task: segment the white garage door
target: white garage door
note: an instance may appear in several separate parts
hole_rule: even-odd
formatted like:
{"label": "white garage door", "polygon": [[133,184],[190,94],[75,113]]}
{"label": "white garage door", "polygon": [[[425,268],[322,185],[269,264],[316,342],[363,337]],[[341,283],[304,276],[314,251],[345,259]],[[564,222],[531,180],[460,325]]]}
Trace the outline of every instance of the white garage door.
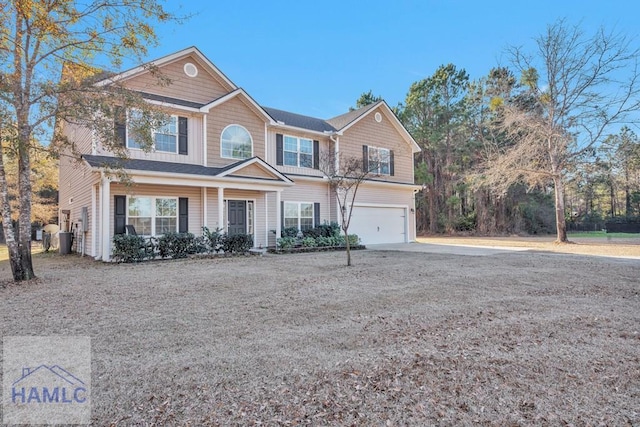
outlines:
{"label": "white garage door", "polygon": [[396,207],[364,206],[356,206],[353,210],[352,217],[349,229],[349,234],[356,234],[360,237],[362,244],[395,243],[401,243],[406,242],[406,222],[405,209]]}

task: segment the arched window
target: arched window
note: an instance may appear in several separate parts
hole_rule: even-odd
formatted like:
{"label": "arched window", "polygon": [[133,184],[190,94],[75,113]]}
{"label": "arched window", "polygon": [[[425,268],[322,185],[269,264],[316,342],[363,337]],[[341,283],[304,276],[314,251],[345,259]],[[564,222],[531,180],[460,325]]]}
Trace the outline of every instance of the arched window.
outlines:
{"label": "arched window", "polygon": [[239,159],[241,160],[251,158],[253,149],[252,138],[249,132],[242,126],[233,124],[226,127],[221,134],[221,157],[226,158]]}

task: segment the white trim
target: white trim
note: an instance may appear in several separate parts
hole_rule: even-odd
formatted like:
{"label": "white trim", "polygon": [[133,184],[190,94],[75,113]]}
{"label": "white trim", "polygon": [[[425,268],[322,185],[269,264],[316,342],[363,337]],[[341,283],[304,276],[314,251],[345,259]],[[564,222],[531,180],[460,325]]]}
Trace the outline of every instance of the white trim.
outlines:
{"label": "white trim", "polygon": [[174,53],[136,67],[112,77],[101,81],[95,84],[99,87],[107,85],[147,72],[150,65],[158,67],[162,66],[180,59],[185,56],[193,54],[202,61],[220,78],[233,90],[238,87],[230,80],[206,57],[195,47],[193,46]]}
{"label": "white trim", "polygon": [[258,111],[265,121],[271,124],[275,124],[276,123],[270,115],[257,103],[242,88],[239,88],[201,107],[200,111],[204,113],[209,113],[211,109],[216,107],[238,96],[242,96],[246,100]]}
{"label": "white trim", "polygon": [[[273,128],[293,131],[321,136],[325,138],[327,137],[328,133],[323,131],[316,131],[307,129],[284,124],[279,122],[274,122],[270,124]],[[336,134],[341,134],[340,132]]]}
{"label": "white trim", "polygon": [[[301,204],[310,204],[312,208],[312,213],[311,217],[312,221],[311,228],[314,228],[314,224],[318,223],[321,218],[315,218],[315,202],[303,201],[297,201],[285,200],[284,203],[285,210],[282,215],[284,215],[286,211],[286,204],[295,204],[298,206],[297,227],[298,230],[301,230],[301,220],[303,217],[301,217]],[[283,221],[286,229],[286,221],[287,217],[285,216]],[[308,219],[308,217],[304,217],[304,218]]]}
{"label": "white trim", "polygon": [[[374,175],[383,176],[391,176],[391,150],[388,148],[373,146],[368,145],[367,148],[367,162],[369,166],[369,173]],[[371,156],[372,150],[370,149],[374,149],[378,154],[378,158],[380,158],[380,151],[385,150],[387,153],[387,157],[388,161],[386,162],[388,171],[387,173],[380,173],[380,166],[383,162],[378,161],[378,167],[376,171],[371,170]]]}
{"label": "white trim", "polygon": [[92,200],[91,205],[91,237],[92,241],[91,246],[91,256],[95,257],[97,254],[97,238],[98,234],[97,229],[97,220],[96,216],[97,202],[96,202],[98,191],[95,184],[91,184],[91,196]]}
{"label": "white trim", "polygon": [[[150,218],[151,218],[151,235],[142,234],[140,230],[136,230],[137,233],[144,236],[150,236],[152,237],[162,235],[162,234],[155,234],[156,217],[155,208],[156,206],[154,202],[158,199],[168,199],[175,200],[176,204],[176,226],[174,231],[177,232],[179,231],[180,218],[179,205],[179,196],[168,196],[158,195],[154,196],[141,194],[126,194],[126,212],[125,214],[126,224],[129,224],[130,215],[129,214],[129,201],[131,198],[138,199],[151,199],[151,208],[152,210]],[[160,217],[163,218],[169,218],[167,217]],[[138,216],[133,218],[139,218]]]}
{"label": "white trim", "polygon": [[197,77],[199,71],[196,65],[191,62],[188,62],[184,64],[183,69],[184,72],[188,77],[193,78]]}
{"label": "white trim", "polygon": [[180,185],[190,187],[201,187],[216,188],[220,186],[242,190],[267,191],[279,191],[286,187],[294,186],[293,182],[272,181],[248,178],[244,178],[240,179],[232,177],[224,179],[199,178],[197,175],[168,173],[167,172],[133,171],[125,169],[134,183],[141,184],[149,184]]}
{"label": "white trim", "polygon": [[268,129],[266,121],[264,124],[264,143],[265,141],[264,148],[265,152],[264,153],[264,159],[267,163],[271,163],[270,149],[269,151],[267,148],[268,146],[269,148]]}
{"label": "white trim", "polygon": [[[303,137],[286,134],[283,134],[283,144],[282,142],[283,150],[283,165],[281,166],[309,169],[313,169],[314,161],[314,140],[306,137]],[[301,152],[300,148],[301,140],[311,141],[311,166],[300,166],[300,158]],[[286,164],[286,159],[285,153],[293,153],[292,151],[288,151],[285,149],[286,145],[286,141],[284,140],[288,137],[296,140],[296,149],[297,147],[296,156],[296,160],[297,160],[295,165]],[[303,154],[308,154],[307,152]]]}
{"label": "white trim", "polygon": [[413,153],[420,152],[421,149],[417,143],[398,119],[385,101],[379,101],[377,106],[370,109],[339,130],[341,135],[347,130],[380,107],[383,109],[383,113],[389,118],[391,123],[411,147]]}
{"label": "white trim", "polygon": [[225,207],[224,202],[224,192],[225,188],[223,187],[219,187],[217,192],[218,194],[218,224],[217,228],[222,229],[225,233],[226,231],[226,224],[224,224],[224,215],[225,217],[224,210]]}
{"label": "white trim", "polygon": [[407,243],[416,239],[409,235],[410,212],[410,208],[408,205],[398,204],[388,204],[366,203],[352,203],[350,209],[352,214],[353,209],[357,207],[385,208],[400,209],[404,209],[404,243]]}
{"label": "white trim", "polygon": [[256,163],[266,171],[272,173],[276,177],[281,180],[288,183],[293,183],[293,181],[273,167],[258,157],[254,157],[249,159],[236,166],[225,171],[216,177],[225,177],[248,166],[252,165]]}
{"label": "white trim", "polygon": [[155,105],[168,108],[182,110],[194,113],[199,113],[201,112],[199,108],[190,107],[178,104],[155,100],[145,99],[145,102]]}
{"label": "white trim", "polygon": [[281,219],[282,215],[281,208],[281,192],[282,190],[278,191],[276,191],[276,246],[277,246],[277,238],[281,237],[282,228],[281,227],[282,223]]}
{"label": "white trim", "polygon": [[208,200],[208,190],[205,186],[201,188],[202,210],[202,214],[203,218],[202,225],[204,227],[208,227],[208,208],[207,204]]}
{"label": "white trim", "polygon": [[[248,130],[244,126],[237,124],[233,123],[228,125],[221,131],[220,136],[220,157],[224,159],[245,160],[249,159],[253,157],[254,147],[253,138]],[[251,152],[249,156],[245,158],[241,158],[225,156],[223,154],[223,148],[222,144],[223,144],[222,136],[230,127],[238,127],[242,129],[246,132],[250,139],[251,143]]]}
{"label": "white trim", "polygon": [[[234,201],[238,201],[253,202],[253,227],[254,229],[251,235],[254,236],[254,245],[255,247],[256,225],[256,215],[257,199],[246,198],[240,197],[224,197],[223,200],[223,209],[227,211],[222,213],[226,213],[226,217],[228,218],[228,205],[226,202],[230,200]],[[245,206],[245,234],[247,234],[248,222],[248,202]],[[229,231],[227,228],[228,224],[225,224],[224,231],[225,229],[225,233]]]}
{"label": "white trim", "polygon": [[207,117],[206,113],[203,117],[202,123],[203,129],[203,166],[207,166],[208,162],[207,155],[207,145],[208,147],[207,140]]}
{"label": "white trim", "polygon": [[101,259],[106,262],[110,261],[111,255],[111,235],[110,230],[111,222],[110,199],[110,180],[103,172],[102,176],[101,195],[101,206],[102,210],[101,219],[101,244],[102,248],[101,255]]}
{"label": "white trim", "polygon": [[404,204],[389,204],[371,203],[367,203],[357,202],[352,204],[352,207],[370,207],[391,208],[401,208],[408,209],[408,205]]}
{"label": "white trim", "polygon": [[[176,149],[175,151],[171,151],[161,150],[156,149],[155,136],[156,134],[165,135],[170,135],[157,132],[155,128],[151,129],[151,135],[153,142],[151,149],[152,152],[156,153],[175,154],[179,154],[179,141],[180,135],[179,120],[179,116],[172,114],[167,114],[171,119],[175,118],[176,133],[174,135],[176,139],[175,141]],[[145,152],[145,150],[141,148],[137,147],[129,147],[129,117],[130,109],[127,113],[127,120],[125,128],[125,145],[128,150],[134,150]]]}
{"label": "white trim", "polygon": [[263,195],[263,199],[265,215],[265,247],[269,247],[269,217],[268,192],[264,192]]}

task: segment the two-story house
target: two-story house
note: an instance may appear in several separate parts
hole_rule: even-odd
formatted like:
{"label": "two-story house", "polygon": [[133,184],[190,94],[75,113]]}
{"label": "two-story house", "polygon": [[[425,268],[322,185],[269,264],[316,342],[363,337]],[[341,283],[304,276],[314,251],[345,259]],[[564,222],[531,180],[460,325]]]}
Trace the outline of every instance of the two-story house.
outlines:
{"label": "two-story house", "polygon": [[315,225],[340,219],[337,203],[319,166],[320,153],[330,150],[349,156],[360,156],[376,168],[361,185],[354,204],[350,232],[358,234],[364,244],[414,241],[415,237],[414,173],[413,158],[419,147],[386,104],[382,101],[328,120],[319,119],[261,106],[228,78],[195,47],[191,47],[152,62],[172,82],[167,86],[154,85],[149,66],[141,66],[108,78],[140,92],[148,102],[161,106],[171,116],[168,124],[153,131],[154,146],[151,152],[143,151],[125,123],[118,124],[118,134],[129,155],[123,166],[134,185],[126,186],[104,170],[119,159],[91,137],[91,132],[68,123],[63,124],[63,132],[83,154],[80,163],[63,155],[60,161],[59,207],[61,219],[80,224],[83,251],[97,259],[110,260],[113,235],[125,232],[125,225],[132,224],[140,235],[160,235],[168,231],[190,232],[200,236],[203,227],[221,228],[228,234],[245,233],[252,234],[256,247],[274,246],[283,227],[311,228]]}

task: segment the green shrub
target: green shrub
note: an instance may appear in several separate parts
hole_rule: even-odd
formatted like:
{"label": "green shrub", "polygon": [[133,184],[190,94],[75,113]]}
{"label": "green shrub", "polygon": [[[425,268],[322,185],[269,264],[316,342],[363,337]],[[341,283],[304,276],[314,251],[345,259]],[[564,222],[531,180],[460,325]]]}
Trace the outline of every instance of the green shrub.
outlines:
{"label": "green shrub", "polygon": [[326,237],[320,236],[315,239],[316,241],[317,246],[324,247],[336,246],[336,239],[333,237]]}
{"label": "green shrub", "polygon": [[222,243],[224,235],[221,228],[216,228],[216,231],[211,231],[207,226],[202,227],[203,231],[203,238],[208,248],[208,253],[219,253],[222,249]]}
{"label": "green shrub", "polygon": [[299,230],[295,227],[288,227],[282,229],[281,232],[282,237],[293,237],[293,238],[297,237],[298,232]]}
{"label": "green shrub", "polygon": [[296,238],[292,237],[282,237],[277,239],[277,244],[279,248],[284,249],[288,249],[294,247],[296,243]]}
{"label": "green shrub", "polygon": [[313,237],[317,239],[319,237],[332,237],[340,235],[340,228],[337,222],[326,223],[326,222],[311,229],[303,231],[303,237]]}
{"label": "green shrub", "polygon": [[[350,246],[356,246],[360,244],[360,237],[354,234],[350,234],[349,236],[349,240]],[[344,235],[340,235],[340,236],[336,238],[336,246],[346,246],[346,243]]]}
{"label": "green shrub", "polygon": [[222,249],[225,253],[229,254],[236,253],[245,253],[249,251],[253,246],[253,239],[252,235],[244,234],[238,234],[231,236],[225,235],[222,240]]}
{"label": "green shrub", "polygon": [[301,243],[303,247],[317,247],[318,245],[317,241],[316,243],[316,238],[312,237],[307,237],[303,238]]}
{"label": "green shrub", "polygon": [[200,254],[209,253],[209,247],[207,239],[203,236],[198,236],[194,238],[191,246],[188,250],[188,254]]}
{"label": "green shrub", "polygon": [[188,254],[193,253],[193,249],[195,245],[195,236],[191,233],[184,233],[168,232],[158,238],[157,248],[161,257],[164,258],[168,257],[177,258],[185,258]]}
{"label": "green shrub", "polygon": [[125,262],[136,262],[141,261],[152,256],[154,247],[149,248],[149,243],[154,244],[150,242],[148,243],[144,237],[135,235],[117,234],[113,238],[114,247],[113,250],[113,256],[116,261]]}

